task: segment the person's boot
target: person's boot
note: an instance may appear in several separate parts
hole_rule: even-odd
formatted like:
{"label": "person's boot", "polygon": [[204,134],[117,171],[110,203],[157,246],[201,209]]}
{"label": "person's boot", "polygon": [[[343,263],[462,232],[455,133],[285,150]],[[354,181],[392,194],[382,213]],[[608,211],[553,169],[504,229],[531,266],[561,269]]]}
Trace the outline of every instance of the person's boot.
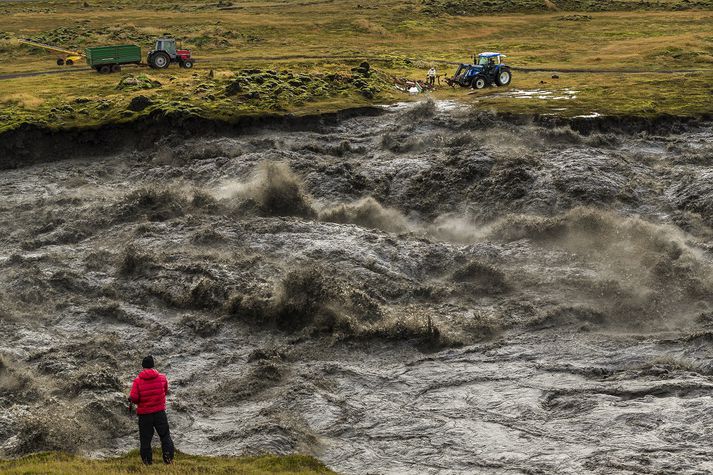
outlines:
{"label": "person's boot", "polygon": [[152,452],[150,448],[148,449],[141,449],[140,451],[141,459],[144,465],[152,465]]}

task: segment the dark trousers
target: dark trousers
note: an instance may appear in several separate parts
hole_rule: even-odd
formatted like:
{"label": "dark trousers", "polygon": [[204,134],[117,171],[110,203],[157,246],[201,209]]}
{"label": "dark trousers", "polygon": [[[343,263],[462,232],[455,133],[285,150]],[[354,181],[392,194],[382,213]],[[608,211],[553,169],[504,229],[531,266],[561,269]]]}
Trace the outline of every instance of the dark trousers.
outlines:
{"label": "dark trousers", "polygon": [[151,443],[155,429],[160,439],[164,464],[172,462],[174,455],[174,446],[170,434],[166,411],[160,411],[155,413],[139,415],[138,419],[140,442],[140,455],[143,462],[148,465],[152,463],[152,452]]}

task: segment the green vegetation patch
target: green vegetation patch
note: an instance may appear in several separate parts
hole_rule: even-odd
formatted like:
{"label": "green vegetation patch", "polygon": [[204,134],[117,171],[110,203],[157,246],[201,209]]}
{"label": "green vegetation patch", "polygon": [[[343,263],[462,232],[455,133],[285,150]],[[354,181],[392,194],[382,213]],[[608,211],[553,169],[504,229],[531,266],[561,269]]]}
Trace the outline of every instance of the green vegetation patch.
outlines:
{"label": "green vegetation patch", "polygon": [[119,90],[123,90],[130,91],[134,90],[153,89],[161,87],[161,82],[145,74],[134,75],[128,74],[123,76],[116,87]]}
{"label": "green vegetation patch", "polygon": [[[236,46],[261,43],[265,40],[259,30],[251,28],[229,29],[216,25],[199,27],[180,25],[172,27],[169,31],[163,32],[156,28],[139,28],[133,25],[121,25],[97,26],[95,21],[83,20],[78,23],[36,33],[24,35],[15,35],[19,38],[27,38],[40,43],[71,49],[81,49],[94,46],[116,44],[136,44],[141,46],[145,49],[154,43],[155,39],[161,36],[170,36],[176,38],[180,47],[185,47],[197,49],[222,49]],[[23,52],[37,55],[44,52],[31,46],[21,45]],[[0,40],[13,38],[9,33],[0,32]]]}
{"label": "green vegetation patch", "polygon": [[711,53],[691,48],[683,48],[676,46],[670,46],[652,52],[646,55],[646,58],[657,64],[675,64],[686,65],[701,59],[708,61],[713,62],[713,53]]}
{"label": "green vegetation patch", "polygon": [[[52,30],[45,31],[31,36],[29,39],[42,43],[64,47],[78,49],[86,47],[107,44],[129,43],[146,44],[151,44],[157,35],[146,34],[140,31],[135,27],[130,25],[112,26],[97,28],[90,27],[88,21],[83,21],[70,26],[61,26]],[[30,48],[35,51],[37,49],[27,46],[23,48]]]}
{"label": "green vegetation patch", "polygon": [[[74,87],[74,92],[82,95],[74,98],[48,93],[36,96],[30,84],[20,92],[0,97],[0,132],[12,129],[26,123],[41,124],[54,129],[100,125],[108,123],[131,121],[148,114],[175,113],[224,120],[230,120],[241,115],[265,112],[290,112],[319,110],[323,106],[330,110],[359,106],[376,102],[389,102],[402,95],[393,88],[393,77],[363,64],[350,70],[349,66],[318,73],[296,69],[277,70],[267,69],[197,70],[187,75],[181,70],[155,71],[151,76],[137,71],[118,78],[111,75],[100,75],[94,72],[83,72],[62,78],[66,81],[78,81],[81,86]],[[106,85],[98,86],[91,79]]]}
{"label": "green vegetation patch", "polygon": [[[344,96],[357,94],[369,100],[373,99],[381,92],[393,84],[393,80],[385,74],[375,72],[367,67],[354,68],[351,74],[337,72],[321,74],[296,73],[289,71],[281,71],[257,69],[249,69],[240,71],[225,86],[224,95],[228,97],[234,97],[239,100],[257,102],[267,105],[269,109],[278,110],[283,109],[288,105],[302,105],[306,102],[322,98]],[[210,89],[205,84],[200,91],[200,86],[198,92],[203,92]]]}

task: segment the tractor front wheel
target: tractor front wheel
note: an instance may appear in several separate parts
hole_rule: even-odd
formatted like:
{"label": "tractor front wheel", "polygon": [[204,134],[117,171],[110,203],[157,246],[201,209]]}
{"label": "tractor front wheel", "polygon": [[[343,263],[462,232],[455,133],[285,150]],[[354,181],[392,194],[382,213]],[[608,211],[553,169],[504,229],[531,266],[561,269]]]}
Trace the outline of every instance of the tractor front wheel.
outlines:
{"label": "tractor front wheel", "polygon": [[475,89],[484,89],[487,84],[485,78],[481,76],[478,76],[473,79],[472,86]]}
{"label": "tractor front wheel", "polygon": [[192,60],[185,60],[180,63],[181,67],[188,69],[192,68],[193,67],[193,63]]}
{"label": "tractor front wheel", "polygon": [[69,59],[68,59],[65,61],[65,65],[70,66],[72,66],[74,64],[73,60]]}
{"label": "tractor front wheel", "polygon": [[109,74],[111,71],[111,69],[109,65],[102,65],[98,70],[99,73],[102,74]]}
{"label": "tractor front wheel", "polygon": [[160,69],[164,69],[168,67],[170,63],[170,58],[168,54],[160,51],[155,53],[150,57],[149,61],[149,65],[154,68]]}
{"label": "tractor front wheel", "polygon": [[503,69],[498,72],[496,79],[496,82],[498,86],[505,86],[509,85],[512,79],[512,75],[509,69]]}

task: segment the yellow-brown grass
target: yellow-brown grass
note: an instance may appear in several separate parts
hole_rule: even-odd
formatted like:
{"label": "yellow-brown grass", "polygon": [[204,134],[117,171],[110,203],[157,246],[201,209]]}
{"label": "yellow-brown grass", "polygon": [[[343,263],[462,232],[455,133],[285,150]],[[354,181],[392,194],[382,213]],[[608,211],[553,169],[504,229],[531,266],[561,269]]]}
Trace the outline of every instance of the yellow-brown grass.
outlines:
{"label": "yellow-brown grass", "polygon": [[10,461],[0,461],[0,472],[7,475],[62,475],[66,474],[81,475],[91,475],[98,474],[115,475],[133,473],[157,473],[178,475],[199,474],[211,475],[216,474],[233,474],[256,475],[276,474],[307,475],[328,475],[333,473],[317,460],[307,456],[295,455],[281,457],[277,456],[247,457],[203,457],[177,454],[174,465],[163,466],[159,453],[154,453],[154,458],[158,463],[146,468],[141,462],[137,452],[135,451],[123,457],[103,460],[91,460],[75,456],[57,453],[42,453]]}
{"label": "yellow-brown grass", "polygon": [[1,100],[6,105],[15,105],[24,108],[30,108],[37,107],[43,104],[44,100],[36,96],[26,92],[20,92],[4,95]]}

